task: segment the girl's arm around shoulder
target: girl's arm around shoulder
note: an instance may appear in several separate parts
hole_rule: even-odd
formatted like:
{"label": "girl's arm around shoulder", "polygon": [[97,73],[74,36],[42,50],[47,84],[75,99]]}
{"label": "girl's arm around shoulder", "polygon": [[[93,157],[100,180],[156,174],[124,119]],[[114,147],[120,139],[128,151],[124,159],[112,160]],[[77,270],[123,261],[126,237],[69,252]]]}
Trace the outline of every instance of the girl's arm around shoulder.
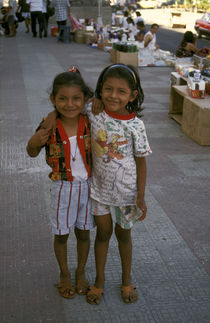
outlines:
{"label": "girl's arm around shoulder", "polygon": [[101,100],[102,99],[94,98],[90,98],[85,105],[84,109],[83,110],[83,114],[88,114],[88,116],[93,113],[95,115],[99,114],[100,113],[104,110],[104,105]]}
{"label": "girl's arm around shoulder", "polygon": [[28,142],[26,149],[29,156],[32,157],[37,157],[40,152],[42,148],[47,142],[49,138],[49,134],[47,130],[45,129],[39,129],[30,139]]}
{"label": "girl's arm around shoulder", "polygon": [[137,198],[136,203],[142,212],[144,217],[146,216],[147,208],[144,198],[145,193],[146,181],[146,158],[144,157],[135,157],[136,166],[137,172]]}
{"label": "girl's arm around shoulder", "polygon": [[92,101],[92,113],[96,115],[100,113],[104,110],[104,105],[101,99],[95,98],[93,98]]}

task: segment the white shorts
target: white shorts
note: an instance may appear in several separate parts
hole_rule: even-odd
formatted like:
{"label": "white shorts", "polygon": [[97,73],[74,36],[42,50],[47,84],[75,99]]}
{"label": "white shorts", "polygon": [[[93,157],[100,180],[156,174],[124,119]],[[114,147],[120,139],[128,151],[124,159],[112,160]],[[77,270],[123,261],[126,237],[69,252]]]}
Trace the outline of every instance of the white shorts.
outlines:
{"label": "white shorts", "polygon": [[30,12],[22,12],[22,16],[26,19],[29,18],[27,19],[31,19],[31,17]]}
{"label": "white shorts", "polygon": [[75,181],[71,182],[67,181],[56,181],[52,182],[51,187],[51,197],[52,215],[51,219],[52,225],[52,232],[57,235],[62,235],[69,234],[75,226],[79,229],[84,230],[91,230],[94,226],[94,219],[91,213],[90,183],[90,179],[86,181]]}
{"label": "white shorts", "polygon": [[118,224],[121,228],[126,229],[131,229],[136,222],[144,219],[140,210],[136,205],[132,205],[124,206],[120,207],[120,206],[107,205],[99,202],[93,199],[92,200],[92,214],[95,216],[99,216],[109,214],[111,214],[112,218],[113,221]]}

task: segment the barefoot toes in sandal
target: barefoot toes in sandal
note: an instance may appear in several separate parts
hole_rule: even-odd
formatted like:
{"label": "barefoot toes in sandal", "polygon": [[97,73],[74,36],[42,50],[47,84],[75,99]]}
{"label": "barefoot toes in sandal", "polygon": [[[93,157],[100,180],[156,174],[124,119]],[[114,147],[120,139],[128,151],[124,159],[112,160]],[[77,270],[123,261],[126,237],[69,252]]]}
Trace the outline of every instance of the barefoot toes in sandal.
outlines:
{"label": "barefoot toes in sandal", "polygon": [[133,303],[137,301],[138,297],[137,290],[136,292],[136,287],[133,285],[129,285],[131,286],[121,286],[121,292],[122,298],[125,303]]}
{"label": "barefoot toes in sandal", "polygon": [[88,280],[84,279],[80,279],[76,280],[76,292],[80,295],[86,295],[88,291],[89,287],[89,284]]}
{"label": "barefoot toes in sandal", "polygon": [[88,291],[86,299],[89,304],[95,305],[99,305],[103,294],[104,290],[103,288],[98,288],[94,286],[90,286]]}
{"label": "barefoot toes in sandal", "polygon": [[57,286],[58,289],[60,294],[62,297],[71,299],[75,296],[75,292],[74,287],[71,281],[60,281],[60,282]]}

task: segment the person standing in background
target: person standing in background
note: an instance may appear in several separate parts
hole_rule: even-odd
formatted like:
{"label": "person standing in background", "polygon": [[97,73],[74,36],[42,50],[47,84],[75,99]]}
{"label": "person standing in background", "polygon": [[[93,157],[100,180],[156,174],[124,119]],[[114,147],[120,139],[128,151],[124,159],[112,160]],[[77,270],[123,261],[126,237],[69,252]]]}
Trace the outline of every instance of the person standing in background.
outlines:
{"label": "person standing in background", "polygon": [[48,18],[49,20],[47,13],[47,0],[43,0],[42,15],[43,13],[43,25],[44,37],[47,37],[48,31]]}
{"label": "person standing in background", "polygon": [[18,5],[17,12],[20,8],[20,11],[25,20],[26,32],[27,33],[31,32],[30,31],[30,28],[29,28],[31,24],[30,7],[30,5],[26,3],[26,0],[20,0],[18,1]]}
{"label": "person standing in background", "polygon": [[57,22],[60,39],[61,41],[63,32],[62,30],[60,34],[60,26],[65,26],[67,21],[67,18],[70,17],[70,4],[69,0],[52,0],[51,5],[51,7],[55,8],[55,12],[56,22]]}
{"label": "person standing in background", "polygon": [[43,3],[42,0],[27,0],[27,3],[30,4],[31,21],[31,25],[33,37],[35,37],[37,36],[36,25],[37,20],[38,20],[39,28],[39,38],[42,38],[43,26],[43,15],[42,11],[43,7]]}
{"label": "person standing in background", "polygon": [[134,18],[134,20],[135,24],[136,24],[141,21],[142,22],[145,24],[145,22],[143,18],[141,17],[141,13],[138,11],[136,11],[136,18]]}
{"label": "person standing in background", "polygon": [[9,0],[9,8],[10,10],[8,14],[8,19],[9,33],[8,37],[14,37],[16,34],[16,27],[15,23],[16,15],[15,15],[17,8],[17,4],[15,0]]}

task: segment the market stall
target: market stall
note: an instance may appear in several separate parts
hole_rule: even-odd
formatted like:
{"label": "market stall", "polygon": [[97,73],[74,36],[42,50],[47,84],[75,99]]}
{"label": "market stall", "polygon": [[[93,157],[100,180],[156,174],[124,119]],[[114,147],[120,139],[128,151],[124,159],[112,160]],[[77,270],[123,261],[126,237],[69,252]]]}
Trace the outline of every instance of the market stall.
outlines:
{"label": "market stall", "polygon": [[186,59],[178,60],[176,64],[176,72],[171,72],[171,82],[170,103],[169,116],[181,125],[181,128],[183,132],[200,145],[210,145],[210,59],[206,57],[199,57],[195,54],[192,59]]}

